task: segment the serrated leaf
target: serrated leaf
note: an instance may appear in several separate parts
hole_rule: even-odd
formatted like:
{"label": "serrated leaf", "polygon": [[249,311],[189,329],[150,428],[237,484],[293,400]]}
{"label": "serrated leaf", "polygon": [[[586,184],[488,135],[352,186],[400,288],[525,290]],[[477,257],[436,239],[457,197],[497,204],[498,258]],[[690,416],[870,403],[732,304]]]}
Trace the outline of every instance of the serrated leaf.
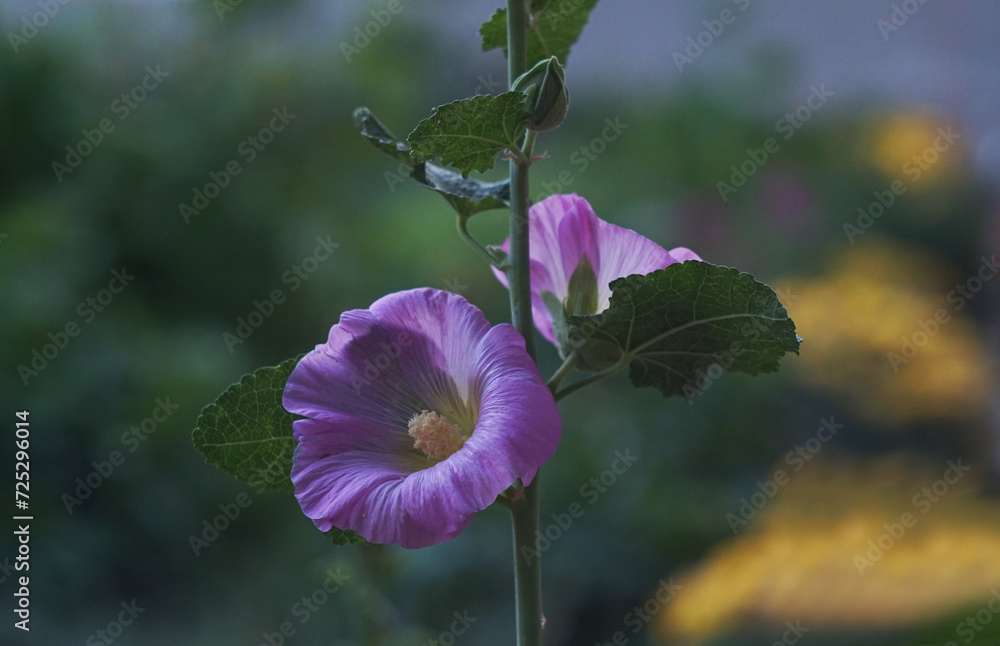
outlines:
{"label": "serrated leaf", "polygon": [[794,323],[771,288],[739,270],[696,261],[673,264],[644,276],[636,275],[618,279],[611,283],[612,294],[609,307],[597,316],[569,316],[570,340],[586,364],[596,368],[613,364],[629,365],[631,382],[638,387],[651,386],[660,390],[665,396],[684,395],[690,399],[704,391],[705,379],[711,379],[710,368],[715,364],[727,371],[755,374],[775,372],[785,352],[798,352],[800,340],[796,335]]}
{"label": "serrated leaf", "polygon": [[[484,52],[499,48],[503,50],[505,57],[507,54],[507,9],[498,9],[488,21],[481,25],[479,32],[482,39],[482,49]],[[530,63],[527,67],[531,67]]]}
{"label": "serrated leaf", "polygon": [[[534,19],[528,30],[527,57],[527,68],[531,68],[538,62],[551,56],[556,56],[565,67],[571,48],[579,38],[598,0],[533,0],[531,10]],[[507,56],[507,9],[499,9],[480,29],[483,51],[501,48]]]}
{"label": "serrated leaf", "polygon": [[410,155],[410,150],[407,144],[398,140],[367,108],[361,107],[354,112],[355,121],[362,135],[377,148],[406,165],[410,170],[410,176],[422,186],[441,194],[457,213],[466,218],[483,211],[509,208],[510,185],[509,180],[498,182],[484,182],[478,179],[463,177],[459,173],[428,162],[417,162]]}
{"label": "serrated leaf", "polygon": [[335,528],[331,529],[323,534],[336,545],[352,545],[369,544],[366,540],[351,530],[342,530]]}
{"label": "serrated leaf", "polygon": [[259,487],[288,492],[294,491],[290,476],[293,455],[296,443],[292,435],[292,423],[297,418],[282,407],[282,395],[288,378],[301,356],[272,367],[260,368],[233,385],[202,411],[193,434],[194,445],[210,463],[241,481]]}
{"label": "serrated leaf", "polygon": [[420,122],[408,138],[411,156],[418,162],[425,162],[440,158],[445,165],[455,166],[466,178],[471,171],[485,172],[494,167],[497,156],[506,149],[515,149],[526,128],[526,121],[530,115],[525,105],[525,95],[520,92],[508,92],[503,94],[492,96],[483,95],[458,101],[435,108],[432,116]]}
{"label": "serrated leaf", "polygon": [[[193,434],[194,445],[209,462],[221,470],[250,485],[283,492],[295,491],[290,476],[294,451],[296,443],[292,434],[294,420],[302,418],[286,411],[282,404],[285,383],[304,354],[273,367],[260,368],[233,385],[202,411]],[[333,528],[324,533],[336,545],[367,543],[353,531]]]}

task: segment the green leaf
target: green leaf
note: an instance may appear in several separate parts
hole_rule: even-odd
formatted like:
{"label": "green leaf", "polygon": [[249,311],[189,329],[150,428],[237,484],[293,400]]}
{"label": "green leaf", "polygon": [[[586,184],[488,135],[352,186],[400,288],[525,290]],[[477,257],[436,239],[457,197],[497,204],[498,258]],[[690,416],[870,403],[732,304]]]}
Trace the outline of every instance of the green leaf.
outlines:
{"label": "green leaf", "polygon": [[[557,339],[564,340],[569,339],[571,331],[567,321],[565,304],[553,293],[549,291],[541,291],[541,298],[553,320],[553,332]],[[565,351],[563,347],[560,347],[560,354],[565,361],[569,353]],[[560,346],[567,345],[561,342]]]}
{"label": "green leaf", "polygon": [[[284,492],[294,491],[290,477],[293,455],[296,443],[292,434],[294,420],[302,418],[286,411],[281,403],[285,385],[292,371],[304,354],[273,367],[260,368],[233,385],[202,411],[193,434],[194,445],[210,463],[241,481],[257,487]],[[336,545],[367,543],[353,531],[333,528],[324,534]]]}
{"label": "green leaf", "polygon": [[[484,52],[499,48],[503,50],[505,57],[507,54],[507,9],[499,9],[488,21],[481,26],[479,32],[482,39],[482,49]],[[529,68],[534,65],[529,63],[527,67]]]}
{"label": "green leaf", "polygon": [[366,540],[351,530],[341,530],[335,527],[323,534],[336,545],[352,545],[369,544]]}
{"label": "green leaf", "polygon": [[[535,22],[528,30],[527,65],[529,69],[542,60],[555,55],[565,65],[571,48],[579,38],[598,0],[533,0],[531,10]],[[480,29],[483,52],[499,48],[507,55],[507,9],[500,9]]]}
{"label": "green leaf", "polygon": [[493,168],[497,156],[506,149],[516,150],[520,139],[526,128],[526,121],[530,116],[525,104],[525,95],[520,92],[509,92],[494,96],[482,95],[437,107],[430,117],[420,122],[408,138],[411,149],[411,155],[418,163],[440,158],[445,165],[455,166],[466,178],[471,171],[485,172]]}
{"label": "green leaf", "polygon": [[193,434],[194,445],[210,463],[241,481],[259,487],[288,492],[294,491],[290,476],[293,454],[296,444],[292,434],[292,422],[297,418],[282,407],[282,395],[288,378],[302,356],[282,362],[278,366],[260,368],[233,385],[202,411]]}
{"label": "green leaf", "polygon": [[682,395],[690,399],[700,394],[717,376],[714,366],[730,372],[740,372],[752,375],[775,372],[785,352],[798,352],[800,342],[793,323],[772,288],[735,269],[696,261],[686,261],[646,275],[633,275],[613,281],[609,308],[594,316],[573,316],[568,319],[570,331],[561,351],[576,350],[587,370],[629,365],[631,382],[638,387],[651,386],[660,390],[665,396]]}
{"label": "green leaf", "polygon": [[377,148],[406,165],[410,170],[410,176],[421,185],[442,195],[457,213],[464,217],[469,217],[483,211],[494,209],[504,209],[509,207],[510,184],[508,180],[492,183],[462,176],[456,172],[428,162],[417,162],[410,156],[409,147],[406,143],[398,140],[371,112],[368,108],[360,107],[354,113],[355,121],[362,134]]}
{"label": "green leaf", "polygon": [[412,168],[414,163],[409,155],[409,148],[405,143],[401,142],[379,121],[367,107],[358,107],[353,114],[354,120],[361,133],[370,143],[390,156]]}
{"label": "green leaf", "polygon": [[469,217],[483,211],[495,209],[504,209],[509,207],[510,191],[510,180],[498,182],[485,182],[472,178],[463,177],[460,173],[429,163],[416,163],[410,175],[423,186],[441,194],[457,213],[465,217]]}

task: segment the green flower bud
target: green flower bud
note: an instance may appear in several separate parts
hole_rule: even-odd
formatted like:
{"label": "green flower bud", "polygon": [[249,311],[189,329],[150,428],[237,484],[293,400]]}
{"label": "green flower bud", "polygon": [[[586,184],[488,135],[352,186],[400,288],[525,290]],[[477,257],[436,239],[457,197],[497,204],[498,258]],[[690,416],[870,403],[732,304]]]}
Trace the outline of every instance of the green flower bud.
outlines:
{"label": "green flower bud", "polygon": [[546,131],[557,127],[564,121],[569,105],[569,92],[566,86],[564,71],[556,56],[539,62],[530,70],[516,79],[511,90],[523,92],[526,96],[526,104],[531,114],[528,126],[533,131]]}
{"label": "green flower bud", "polygon": [[596,274],[586,254],[585,253],[570,278],[565,306],[566,316],[587,316],[596,314],[599,304],[599,294]]}

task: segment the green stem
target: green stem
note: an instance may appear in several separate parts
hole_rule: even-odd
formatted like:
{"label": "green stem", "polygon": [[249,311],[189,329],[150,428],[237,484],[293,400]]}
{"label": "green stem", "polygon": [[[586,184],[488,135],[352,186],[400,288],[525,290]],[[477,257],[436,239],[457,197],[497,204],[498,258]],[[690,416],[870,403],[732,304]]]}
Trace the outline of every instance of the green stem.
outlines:
{"label": "green stem", "polygon": [[[522,547],[535,548],[539,523],[539,475],[523,490],[523,496],[510,504],[513,526],[517,629],[517,646],[542,646],[542,611],[540,558],[527,558],[522,555]],[[529,172],[534,136],[530,131],[525,139],[522,158],[515,157],[510,162],[511,198],[510,241],[508,276],[512,322],[524,338],[527,351],[532,358],[536,358],[530,291],[528,220],[529,198]],[[528,0],[507,0],[508,83],[510,84],[527,70]]]}
{"label": "green stem", "polygon": [[625,360],[620,360],[610,367],[572,384],[554,394],[557,401],[562,399],[576,391],[611,376],[615,375],[629,365],[629,361]]}
{"label": "green stem", "polygon": [[533,160],[532,158],[533,150],[538,133],[537,131],[532,130],[528,130],[525,137],[524,143],[522,147],[522,153],[524,156],[524,166],[530,166]]}
{"label": "green stem", "polygon": [[[531,303],[529,256],[529,166],[510,161],[511,184],[510,247],[507,262],[511,312],[513,324],[525,338],[527,352],[532,358],[537,359],[534,338],[534,328]],[[530,158],[531,152],[529,145],[532,142],[526,141],[525,149]]]}
{"label": "green stem", "polygon": [[[542,602],[540,556],[537,551],[539,519],[539,478],[537,474],[530,485],[524,488],[524,497],[510,505],[514,534],[514,551],[517,629],[517,646],[542,646]],[[530,550],[521,550],[525,546]]]}
{"label": "green stem", "polygon": [[491,252],[472,236],[467,227],[468,217],[458,216],[457,221],[457,228],[462,238],[479,254],[489,263],[493,266],[499,269],[503,269],[502,263],[497,259],[495,255]]}
{"label": "green stem", "polygon": [[567,376],[572,373],[578,360],[578,353],[572,352],[562,365],[552,376],[546,384],[555,396],[558,387]]}
{"label": "green stem", "polygon": [[[510,161],[511,194],[510,199],[510,237],[511,241],[508,260],[508,276],[512,322],[525,339],[527,351],[535,359],[534,329],[531,304],[528,237],[529,185],[529,168],[535,134],[529,131],[524,139],[523,158],[515,158]],[[528,0],[507,0],[509,84],[526,71],[527,51]]]}

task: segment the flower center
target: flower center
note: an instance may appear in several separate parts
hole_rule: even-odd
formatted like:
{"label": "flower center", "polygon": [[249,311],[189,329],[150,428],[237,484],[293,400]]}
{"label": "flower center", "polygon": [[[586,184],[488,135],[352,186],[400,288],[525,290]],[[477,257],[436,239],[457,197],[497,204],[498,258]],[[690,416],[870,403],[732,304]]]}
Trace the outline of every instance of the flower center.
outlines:
{"label": "flower center", "polygon": [[424,410],[413,416],[408,422],[408,434],[415,440],[414,447],[421,450],[430,458],[437,460],[443,460],[457,451],[463,446],[466,438],[460,427],[449,422],[447,418],[433,411]]}

